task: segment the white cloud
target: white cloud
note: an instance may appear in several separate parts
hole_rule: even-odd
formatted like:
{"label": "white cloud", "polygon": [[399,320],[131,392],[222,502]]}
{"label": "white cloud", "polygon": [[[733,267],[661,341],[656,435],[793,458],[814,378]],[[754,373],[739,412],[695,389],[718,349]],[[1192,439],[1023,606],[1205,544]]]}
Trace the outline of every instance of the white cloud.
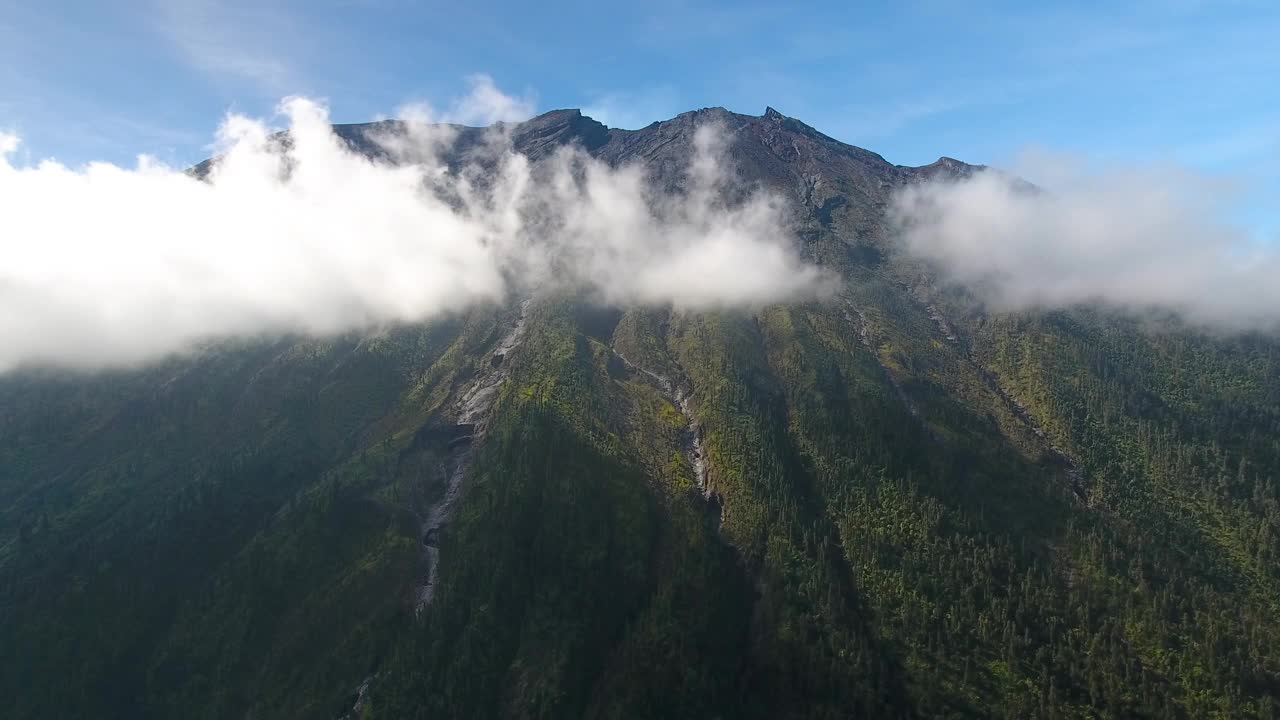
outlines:
{"label": "white cloud", "polygon": [[893,211],[909,252],[934,261],[944,278],[973,287],[990,303],[1002,309],[1051,308],[1098,302],[1137,312],[1155,309],[1176,312],[1191,322],[1231,330],[1280,328],[1280,246],[1257,242],[1225,219],[1235,190],[1230,184],[1169,167],[1095,172],[1066,161],[1043,157],[1033,158],[1023,174],[1045,181],[1046,191],[1032,191],[1005,175],[991,170],[960,182],[940,182],[908,187],[898,195]]}
{"label": "white cloud", "polygon": [[536,110],[536,99],[529,93],[522,97],[515,97],[507,95],[497,88],[492,78],[484,74],[477,74],[468,78],[470,92],[453,103],[441,119],[444,122],[475,126],[486,126],[499,122],[514,122],[526,120],[533,116]]}
{"label": "white cloud", "polygon": [[[36,363],[93,369],[145,362],[222,338],[293,332],[323,334],[425,320],[549,284],[581,288],[594,298],[617,303],[670,303],[691,308],[761,303],[811,295],[824,289],[825,276],[794,256],[778,199],[762,194],[731,207],[720,200],[722,158],[711,129],[700,131],[687,196],[653,198],[639,168],[611,169],[578,150],[565,149],[538,167],[511,151],[501,133],[491,140],[499,161],[489,183],[473,183],[474,173],[445,168],[438,159],[451,138],[407,117],[400,132],[381,138],[401,162],[393,165],[355,154],[333,135],[324,106],[296,97],[281,105],[292,142],[284,149],[263,121],[228,116],[217,136],[221,158],[204,182],[144,156],[133,169],[98,163],[76,170],[49,160],[34,166],[12,164],[17,138],[0,141],[0,364],[0,370]],[[529,108],[478,79],[473,94],[444,113],[480,119],[518,116]]]}
{"label": "white cloud", "polygon": [[756,194],[743,204],[727,206],[720,200],[727,178],[721,128],[709,125],[698,128],[694,140],[695,152],[687,169],[689,186],[686,195],[648,198],[644,176],[638,165],[616,170],[573,150],[562,151],[550,165],[551,176],[538,200],[544,211],[536,214],[551,221],[534,233],[535,242],[547,237],[554,237],[552,260],[574,268],[574,278],[609,303],[669,303],[688,308],[750,305],[818,294],[830,290],[828,276],[796,258],[784,220],[782,200],[769,194]]}

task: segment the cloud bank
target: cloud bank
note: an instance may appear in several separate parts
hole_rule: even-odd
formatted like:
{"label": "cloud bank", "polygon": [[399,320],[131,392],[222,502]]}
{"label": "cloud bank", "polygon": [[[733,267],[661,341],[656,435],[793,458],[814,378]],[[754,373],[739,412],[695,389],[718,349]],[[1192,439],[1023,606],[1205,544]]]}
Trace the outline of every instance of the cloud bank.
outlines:
{"label": "cloud bank", "polygon": [[[298,97],[280,105],[291,141],[284,143],[263,121],[229,115],[217,133],[218,161],[204,180],[144,157],[131,169],[100,163],[72,169],[50,160],[29,167],[11,164],[20,141],[0,135],[0,371],[38,363],[89,369],[145,363],[217,339],[285,333],[325,334],[426,320],[553,284],[577,288],[604,302],[667,304],[693,309],[772,302],[812,295],[824,287],[825,274],[796,257],[780,200],[762,193],[734,206],[720,200],[727,172],[714,128],[700,129],[689,169],[689,192],[679,197],[653,197],[639,168],[612,169],[568,147],[536,167],[514,152],[500,131],[489,140],[493,164],[485,173],[445,165],[452,132],[422,124],[431,111],[412,107],[400,123],[376,139],[397,163],[352,152],[332,131],[324,106]],[[481,78],[474,93],[444,114],[484,120],[504,118],[531,108],[502,94]]]}
{"label": "cloud bank", "polygon": [[1050,179],[1042,192],[997,171],[982,171],[965,180],[941,180],[902,189],[890,210],[909,253],[933,261],[943,279],[968,286],[997,309],[1059,308],[1095,302],[1135,313],[1171,312],[1194,324],[1232,331],[1280,329],[1280,247],[1259,243],[1227,221],[1233,189],[1222,183],[1170,167],[1092,173],[1057,158],[1032,158],[1025,176]]}

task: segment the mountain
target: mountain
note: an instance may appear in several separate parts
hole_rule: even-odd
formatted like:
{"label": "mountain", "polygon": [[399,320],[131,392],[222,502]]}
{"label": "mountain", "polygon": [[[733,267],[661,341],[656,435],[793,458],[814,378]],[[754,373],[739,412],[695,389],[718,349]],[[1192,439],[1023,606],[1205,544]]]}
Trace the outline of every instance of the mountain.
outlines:
{"label": "mountain", "polygon": [[[1280,707],[1280,342],[1260,335],[1223,337],[1147,323],[1092,307],[1041,313],[992,313],[900,251],[884,213],[894,190],[910,183],[971,174],[975,167],[947,158],[920,168],[897,166],[770,109],[757,118],[712,107],[632,131],[610,129],[574,110],[558,110],[507,128],[515,149],[537,162],[570,143],[611,164],[642,163],[658,188],[678,192],[699,125],[721,124],[740,188],[766,187],[788,200],[802,255],[843,277],[836,299],[744,311],[684,312],[642,307],[600,308],[564,292],[521,297],[432,323],[324,339],[292,337],[225,342],[147,367],[86,375],[34,369],[0,376],[0,692],[8,718],[439,718],[1272,717]],[[456,162],[478,155],[483,130],[457,127]],[[373,154],[372,124],[335,127],[347,143]]]}

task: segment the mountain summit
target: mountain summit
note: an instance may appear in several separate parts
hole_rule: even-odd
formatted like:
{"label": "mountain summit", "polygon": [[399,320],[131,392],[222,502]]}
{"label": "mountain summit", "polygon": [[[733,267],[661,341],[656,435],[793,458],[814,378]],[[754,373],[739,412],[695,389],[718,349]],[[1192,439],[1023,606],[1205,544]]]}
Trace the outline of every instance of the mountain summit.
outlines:
{"label": "mountain summit", "polygon": [[[146,367],[88,375],[35,370],[0,375],[0,690],[7,717],[420,718],[1272,717],[1280,694],[1280,343],[1269,337],[1218,338],[1083,307],[1058,312],[998,313],[936,280],[935,269],[905,253],[886,212],[896,192],[916,182],[968,177],[982,168],[945,157],[923,167],[900,167],[769,108],[759,118],[707,107],[635,130],[611,129],[572,109],[497,128],[534,164],[570,145],[611,166],[642,165],[657,193],[680,193],[699,127],[717,125],[739,191],[763,188],[784,199],[798,254],[840,279],[834,296],[821,301],[695,312],[660,306],[602,306],[565,289],[530,293],[434,321],[324,338],[285,336],[221,342]],[[486,129],[458,127],[448,160],[455,168],[483,156]],[[375,123],[334,127],[350,146],[376,154]]]}

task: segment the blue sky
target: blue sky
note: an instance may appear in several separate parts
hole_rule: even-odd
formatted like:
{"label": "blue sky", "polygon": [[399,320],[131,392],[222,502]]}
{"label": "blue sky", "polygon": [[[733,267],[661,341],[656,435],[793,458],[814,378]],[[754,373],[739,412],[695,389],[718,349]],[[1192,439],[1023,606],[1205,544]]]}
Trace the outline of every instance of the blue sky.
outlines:
{"label": "blue sky", "polygon": [[896,164],[923,164],[945,154],[974,162],[1005,163],[1026,147],[1042,147],[1104,162],[1179,163],[1213,173],[1231,173],[1266,193],[1280,187],[1275,168],[1280,167],[1280,4],[1272,1],[1049,2],[735,3],[421,3],[393,0],[242,1],[180,0],[0,0],[0,128],[20,134],[27,159],[54,156],[72,165],[96,159],[129,164],[142,151],[175,164],[203,158],[219,120],[230,110],[267,116],[282,96],[299,93],[328,101],[336,121],[364,121],[418,99],[440,104],[464,91],[468,75],[487,72],[505,92],[532,95],[539,110],[582,106],[612,126],[638,126],[692,108],[717,105],[756,115],[769,104],[842,140],[872,149]]}

